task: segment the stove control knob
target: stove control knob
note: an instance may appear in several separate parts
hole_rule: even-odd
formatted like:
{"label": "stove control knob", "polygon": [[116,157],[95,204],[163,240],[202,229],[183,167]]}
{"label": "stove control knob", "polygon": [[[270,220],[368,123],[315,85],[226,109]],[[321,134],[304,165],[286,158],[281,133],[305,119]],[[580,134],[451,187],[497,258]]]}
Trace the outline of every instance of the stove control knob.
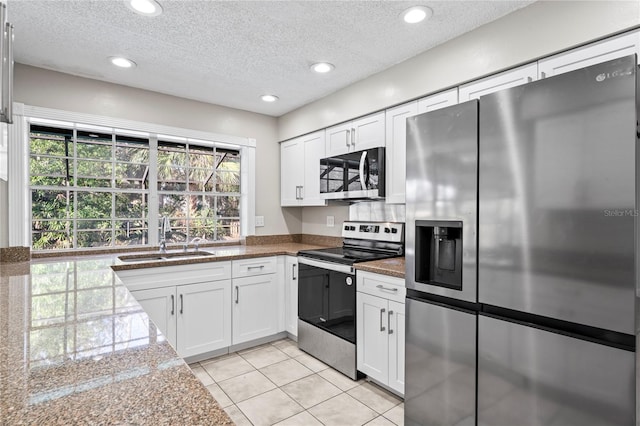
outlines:
{"label": "stove control knob", "polygon": [[346,277],[346,283],[349,287],[350,286],[353,284],[353,281],[351,277]]}
{"label": "stove control knob", "polygon": [[355,226],[350,226],[350,229],[348,230],[355,231],[356,230]]}
{"label": "stove control knob", "polygon": [[385,233],[390,233],[391,231],[391,229],[389,228],[385,228],[385,232],[384,230]]}
{"label": "stove control knob", "polygon": [[345,231],[349,231],[349,229],[350,227],[346,225],[345,224],[344,229]]}
{"label": "stove control knob", "polygon": [[398,229],[396,228],[392,228],[391,232],[394,233],[394,234],[398,232]]}

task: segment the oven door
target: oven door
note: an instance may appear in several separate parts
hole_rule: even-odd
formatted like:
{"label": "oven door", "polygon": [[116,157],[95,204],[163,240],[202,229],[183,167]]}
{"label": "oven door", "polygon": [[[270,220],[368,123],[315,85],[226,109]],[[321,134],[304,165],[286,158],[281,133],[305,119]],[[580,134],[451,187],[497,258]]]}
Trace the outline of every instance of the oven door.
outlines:
{"label": "oven door", "polygon": [[380,198],[385,196],[384,185],[385,180],[384,171],[384,147],[379,147],[326,158],[320,160],[320,198],[327,199],[368,198]]}
{"label": "oven door", "polygon": [[336,336],[355,344],[356,340],[355,312],[356,300],[356,293],[355,276],[352,266],[320,261],[299,256],[298,261],[299,269],[298,292],[298,315],[299,319],[324,330]]}

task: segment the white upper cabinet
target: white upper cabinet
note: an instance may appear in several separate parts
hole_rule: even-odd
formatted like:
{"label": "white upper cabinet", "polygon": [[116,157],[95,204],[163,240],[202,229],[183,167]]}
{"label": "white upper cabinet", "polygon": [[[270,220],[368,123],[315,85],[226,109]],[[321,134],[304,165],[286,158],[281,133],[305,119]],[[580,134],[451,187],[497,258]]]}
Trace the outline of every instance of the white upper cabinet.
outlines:
{"label": "white upper cabinet", "polygon": [[538,64],[539,79],[560,74],[599,63],[634,54],[640,55],[640,32],[635,32],[608,39],[540,60]]}
{"label": "white upper cabinet", "polygon": [[320,199],[320,159],[325,156],[325,131],[319,131],[280,144],[281,156],[281,206],[326,206],[326,201]]}
{"label": "white upper cabinet", "polygon": [[458,100],[458,89],[454,88],[449,90],[436,94],[386,110],[386,202],[400,204],[405,203],[406,161],[406,119],[417,114],[422,113],[457,104]]}
{"label": "white upper cabinet", "polygon": [[527,65],[463,85],[459,87],[459,102],[465,102],[473,99],[477,99],[484,95],[496,92],[501,90],[526,84],[537,79],[537,63],[533,63]]}
{"label": "white upper cabinet", "polygon": [[326,156],[333,156],[366,149],[385,146],[385,112],[380,112],[332,127],[326,129]]}
{"label": "white upper cabinet", "polygon": [[418,102],[414,101],[409,103],[386,110],[386,139],[387,143],[385,152],[386,178],[385,196],[386,203],[405,203],[406,163],[406,119],[418,113]]}
{"label": "white upper cabinet", "polygon": [[418,105],[418,114],[420,114],[431,111],[457,104],[458,102],[458,87],[428,96],[417,101]]}
{"label": "white upper cabinet", "polygon": [[300,188],[303,184],[304,172],[304,164],[302,160],[304,156],[303,145],[298,138],[285,142],[281,143],[280,147],[281,155],[281,206],[296,206],[300,205]]}

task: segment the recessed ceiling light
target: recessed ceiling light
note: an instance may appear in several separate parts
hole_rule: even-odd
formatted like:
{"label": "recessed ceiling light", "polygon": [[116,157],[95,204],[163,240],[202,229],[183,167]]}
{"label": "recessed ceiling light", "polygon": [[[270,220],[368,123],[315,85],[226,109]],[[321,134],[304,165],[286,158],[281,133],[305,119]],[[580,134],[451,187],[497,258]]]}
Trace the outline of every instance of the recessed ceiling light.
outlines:
{"label": "recessed ceiling light", "polygon": [[136,66],[136,63],[126,58],[122,57],[110,57],[109,59],[112,64],[118,67],[125,68],[132,68]]}
{"label": "recessed ceiling light", "polygon": [[335,67],[333,64],[325,62],[321,62],[311,65],[311,69],[314,71],[318,73],[327,73],[333,70]]}
{"label": "recessed ceiling light", "polygon": [[153,0],[126,0],[127,7],[136,13],[146,16],[156,16],[160,15],[163,11],[162,7],[157,1]]}
{"label": "recessed ceiling light", "polygon": [[433,10],[427,7],[423,6],[415,6],[405,10],[402,14],[404,21],[408,23],[418,23],[426,19],[428,20],[433,14]]}
{"label": "recessed ceiling light", "polygon": [[268,102],[274,102],[278,100],[279,99],[277,96],[268,94],[266,95],[262,95],[261,98],[263,101]]}

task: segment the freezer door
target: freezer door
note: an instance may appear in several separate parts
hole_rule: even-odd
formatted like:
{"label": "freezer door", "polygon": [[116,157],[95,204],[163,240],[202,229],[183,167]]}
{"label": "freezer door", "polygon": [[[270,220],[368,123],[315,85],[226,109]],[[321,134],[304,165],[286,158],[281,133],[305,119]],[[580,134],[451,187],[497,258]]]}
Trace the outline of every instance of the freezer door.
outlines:
{"label": "freezer door", "polygon": [[629,334],[634,334],[634,251],[636,207],[636,72],[635,57],[627,57],[481,97],[480,103],[478,295],[479,302]]}
{"label": "freezer door", "polygon": [[634,353],[486,316],[479,315],[478,339],[478,425],[561,425],[566,426],[603,425],[633,425],[635,409],[634,392]]}
{"label": "freezer door", "polygon": [[[406,283],[408,288],[475,303],[477,299],[476,259],[477,247],[478,102],[471,101],[408,118],[407,123],[406,206]],[[416,266],[429,262],[427,250],[417,250],[417,236],[421,235],[417,221],[449,221],[461,224],[461,287],[426,283],[424,279],[416,279]]]}
{"label": "freezer door", "polygon": [[405,425],[475,425],[475,418],[476,314],[454,309],[432,303],[406,298],[405,393]]}

